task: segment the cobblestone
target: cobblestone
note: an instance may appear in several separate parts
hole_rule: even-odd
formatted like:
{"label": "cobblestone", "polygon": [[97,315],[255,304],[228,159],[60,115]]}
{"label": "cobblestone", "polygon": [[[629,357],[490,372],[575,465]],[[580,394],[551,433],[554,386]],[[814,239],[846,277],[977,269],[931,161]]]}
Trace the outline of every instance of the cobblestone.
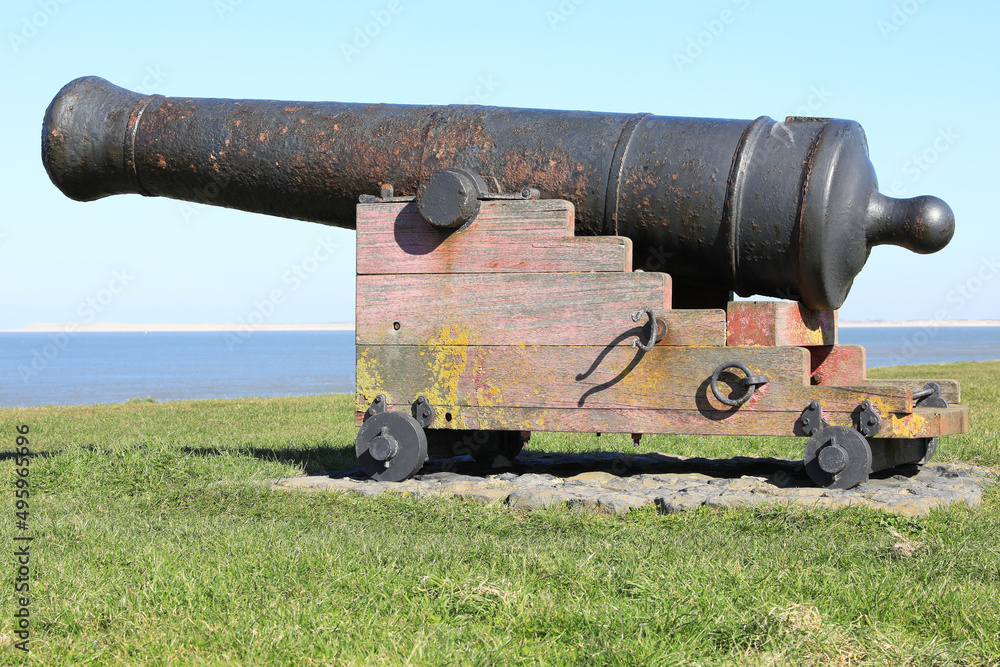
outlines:
{"label": "cobblestone", "polygon": [[360,469],[337,471],[329,474],[274,480],[270,487],[285,490],[347,492],[373,497],[386,492],[418,496],[445,496],[485,503],[504,503],[513,508],[529,510],[561,506],[617,515],[648,506],[668,515],[702,506],[725,509],[770,503],[814,507],[866,506],[911,516],[923,516],[936,507],[956,502],[979,505],[983,488],[997,479],[993,472],[967,464],[933,463],[925,467],[907,466],[873,475],[869,481],[849,490],[817,489],[803,472],[801,461],[784,459],[739,457],[720,459],[689,458],[656,453],[632,456],[614,453],[576,454],[525,453],[516,460],[511,470],[479,470],[470,456],[428,462],[415,478],[398,483],[367,480]]}

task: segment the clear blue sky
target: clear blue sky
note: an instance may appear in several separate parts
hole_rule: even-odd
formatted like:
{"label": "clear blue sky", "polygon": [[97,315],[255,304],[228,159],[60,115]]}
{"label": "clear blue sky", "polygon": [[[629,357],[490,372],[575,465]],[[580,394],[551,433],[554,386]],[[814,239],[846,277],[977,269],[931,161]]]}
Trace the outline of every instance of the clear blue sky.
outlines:
{"label": "clear blue sky", "polygon": [[[925,257],[892,247],[876,247],[840,313],[843,319],[999,318],[1000,278],[996,198],[1000,142],[997,128],[1000,3],[938,0],[855,0],[833,3],[767,0],[718,0],[710,2],[562,0],[479,3],[384,0],[345,1],[181,0],[168,3],[65,0],[6,0],[1,13],[4,158],[0,163],[4,215],[0,219],[0,330],[38,322],[213,323],[245,320],[277,288],[286,298],[266,319],[274,324],[353,321],[354,233],[318,225],[129,194],[84,204],[67,199],[49,182],[40,160],[40,127],[45,107],[62,85],[81,75],[98,75],[131,90],[186,96],[445,104],[472,101],[493,105],[740,118],[816,115],[855,119],[864,126],[882,190],[904,197],[930,193],[944,198],[957,213],[957,234],[945,251]],[[295,289],[286,276],[323,242],[340,244],[336,255],[318,264]],[[357,52],[345,47],[380,14],[385,25]]]}

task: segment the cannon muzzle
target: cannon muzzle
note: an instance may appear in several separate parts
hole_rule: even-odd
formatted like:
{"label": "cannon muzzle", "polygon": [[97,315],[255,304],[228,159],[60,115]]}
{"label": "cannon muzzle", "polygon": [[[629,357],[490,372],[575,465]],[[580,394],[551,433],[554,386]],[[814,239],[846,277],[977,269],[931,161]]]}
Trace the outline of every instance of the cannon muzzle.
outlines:
{"label": "cannon muzzle", "polygon": [[954,234],[954,214],[942,200],[928,196],[899,201],[879,193],[863,129],[854,121],[819,118],[734,120],[467,106],[430,106],[181,98],[134,94],[97,77],[83,77],[66,85],[49,105],[43,126],[42,157],[50,178],[67,196],[83,202],[122,192],[167,197],[352,228],[357,198],[391,183],[397,195],[416,195],[422,182],[441,169],[457,166],[479,175],[491,190],[507,193],[534,186],[544,197],[569,199],[575,206],[577,235],[625,235],[633,240],[636,267],[672,273],[676,295],[695,285],[798,300],[816,310],[839,309],[874,245],[896,244],[924,254],[942,249]]}

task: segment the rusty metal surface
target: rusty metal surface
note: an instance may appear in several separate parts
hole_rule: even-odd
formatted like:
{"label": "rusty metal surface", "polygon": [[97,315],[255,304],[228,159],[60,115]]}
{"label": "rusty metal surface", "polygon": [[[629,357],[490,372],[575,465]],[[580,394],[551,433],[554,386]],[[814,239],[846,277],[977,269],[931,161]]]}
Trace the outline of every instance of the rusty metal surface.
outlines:
{"label": "rusty metal surface", "polygon": [[678,283],[800,300],[814,310],[838,309],[873,245],[891,242],[919,252],[935,252],[951,239],[955,218],[945,203],[931,196],[898,201],[878,194],[863,132],[856,122],[830,119],[728,120],[472,106],[424,106],[183,98],[135,94],[97,77],[83,77],[63,87],[46,112],[42,141],[43,160],[52,181],[67,195],[82,202],[122,192],[162,196],[351,228],[359,195],[379,193],[390,182],[397,196],[415,196],[422,182],[441,169],[455,167],[478,173],[491,191],[511,193],[531,186],[546,198],[569,199],[575,206],[577,235],[623,235],[633,239],[636,268],[669,272]]}

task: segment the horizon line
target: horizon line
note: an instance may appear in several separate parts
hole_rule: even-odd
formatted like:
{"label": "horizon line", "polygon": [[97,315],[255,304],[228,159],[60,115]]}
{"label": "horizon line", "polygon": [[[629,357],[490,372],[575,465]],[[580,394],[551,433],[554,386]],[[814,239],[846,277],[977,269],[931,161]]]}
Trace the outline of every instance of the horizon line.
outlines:
{"label": "horizon line", "polygon": [[267,324],[223,323],[98,323],[33,323],[17,329],[1,329],[0,333],[100,333],[131,332],[223,332],[260,331],[350,331],[355,329],[354,322],[342,323]]}
{"label": "horizon line", "polygon": [[[262,324],[229,323],[101,323],[33,323],[17,329],[0,329],[0,333],[105,333],[128,332],[214,332],[265,331],[279,332],[286,331],[355,331],[355,322],[329,323]],[[965,320],[840,320],[838,326],[844,328],[879,327],[981,327],[1000,326],[1000,319],[969,319]]]}

